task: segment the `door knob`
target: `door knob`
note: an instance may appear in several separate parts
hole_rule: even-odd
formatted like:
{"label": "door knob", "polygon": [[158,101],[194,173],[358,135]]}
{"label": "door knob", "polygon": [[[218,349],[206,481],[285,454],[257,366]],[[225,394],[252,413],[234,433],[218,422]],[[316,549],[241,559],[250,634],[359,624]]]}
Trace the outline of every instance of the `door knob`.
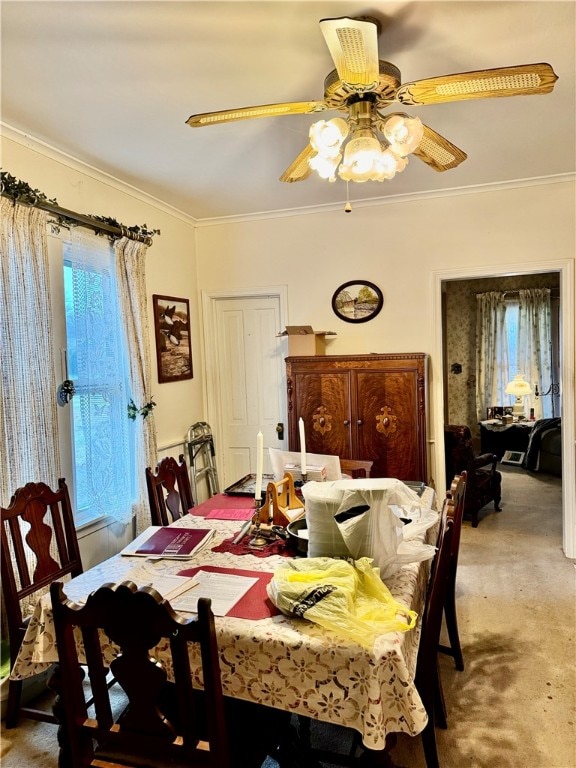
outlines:
{"label": "door knob", "polygon": [[278,424],[277,422],[276,430],[278,437],[279,441],[284,439],[284,424],[280,422]]}

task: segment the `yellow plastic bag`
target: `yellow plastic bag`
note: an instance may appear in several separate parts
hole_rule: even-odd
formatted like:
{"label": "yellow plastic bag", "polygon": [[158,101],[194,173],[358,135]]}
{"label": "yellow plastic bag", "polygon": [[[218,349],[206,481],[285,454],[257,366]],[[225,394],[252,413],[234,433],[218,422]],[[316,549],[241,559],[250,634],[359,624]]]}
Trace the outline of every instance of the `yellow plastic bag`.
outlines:
{"label": "yellow plastic bag", "polygon": [[378,569],[372,566],[372,558],[361,558],[353,562],[323,557],[291,560],[276,570],[268,586],[268,594],[273,603],[285,614],[304,618],[347,637],[367,648],[372,648],[376,636],[390,632],[411,630],[415,625],[417,614],[397,602],[379,576]]}

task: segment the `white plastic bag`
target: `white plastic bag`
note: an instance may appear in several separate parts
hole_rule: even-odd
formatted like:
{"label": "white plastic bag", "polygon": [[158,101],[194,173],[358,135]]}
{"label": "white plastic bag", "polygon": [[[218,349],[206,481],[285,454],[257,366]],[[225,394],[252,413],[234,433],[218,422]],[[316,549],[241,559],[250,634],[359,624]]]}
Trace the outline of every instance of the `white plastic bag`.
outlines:
{"label": "white plastic bag", "polygon": [[[406,562],[417,562],[432,558],[436,547],[417,541],[412,538],[422,534],[437,521],[437,514],[424,508],[421,500],[415,492],[399,480],[388,478],[373,478],[360,481],[348,480],[321,483],[309,482],[303,488],[309,537],[308,557],[347,557],[356,560],[365,557],[371,558],[383,578],[394,573]],[[397,513],[398,509],[403,510],[408,517],[413,516],[416,520],[406,525]]]}

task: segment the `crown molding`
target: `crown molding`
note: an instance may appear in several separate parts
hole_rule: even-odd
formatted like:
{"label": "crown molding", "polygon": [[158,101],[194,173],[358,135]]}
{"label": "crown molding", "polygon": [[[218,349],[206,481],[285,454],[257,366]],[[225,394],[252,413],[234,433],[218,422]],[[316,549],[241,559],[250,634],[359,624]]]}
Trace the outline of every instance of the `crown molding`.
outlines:
{"label": "crown molding", "polygon": [[199,223],[194,217],[122,180],[40,140],[5,123],[0,120],[0,135],[31,150],[43,155],[78,172],[86,175],[138,200],[154,207],[189,224],[195,226]]}
{"label": "crown molding", "polygon": [[[298,216],[319,214],[343,210],[343,203],[330,204],[259,212],[237,215],[198,219],[163,201],[91,165],[5,123],[0,121],[0,134],[30,149],[46,156],[81,173],[85,174],[120,191],[155,207],[198,228]],[[526,187],[576,182],[576,172],[463,187],[458,187],[375,198],[354,200],[354,208],[376,207],[439,198],[493,192]]]}
{"label": "crown molding", "polygon": [[[431,191],[388,196],[384,198],[359,199],[353,201],[353,208],[362,208],[401,204],[429,199],[476,194],[501,191],[510,189],[564,183],[576,184],[576,173],[566,173],[541,177],[511,180],[503,182],[435,190]],[[293,209],[287,209],[234,216],[197,219],[198,228],[224,224],[239,223],[258,220],[317,214],[343,210],[343,202],[335,204],[329,204]]]}

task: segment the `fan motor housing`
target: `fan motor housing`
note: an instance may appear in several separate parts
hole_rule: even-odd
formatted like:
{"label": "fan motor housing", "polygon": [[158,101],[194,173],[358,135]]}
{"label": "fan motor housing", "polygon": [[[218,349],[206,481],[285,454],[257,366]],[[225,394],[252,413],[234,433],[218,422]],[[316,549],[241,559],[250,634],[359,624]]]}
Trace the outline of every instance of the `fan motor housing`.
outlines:
{"label": "fan motor housing", "polygon": [[376,103],[385,103],[394,100],[395,94],[401,83],[401,74],[398,68],[389,62],[379,60],[379,81],[372,87],[358,86],[340,80],[337,71],[333,70],[326,76],[324,84],[324,100],[328,108],[335,109],[345,109],[351,97],[357,97],[363,94],[374,94]]}

